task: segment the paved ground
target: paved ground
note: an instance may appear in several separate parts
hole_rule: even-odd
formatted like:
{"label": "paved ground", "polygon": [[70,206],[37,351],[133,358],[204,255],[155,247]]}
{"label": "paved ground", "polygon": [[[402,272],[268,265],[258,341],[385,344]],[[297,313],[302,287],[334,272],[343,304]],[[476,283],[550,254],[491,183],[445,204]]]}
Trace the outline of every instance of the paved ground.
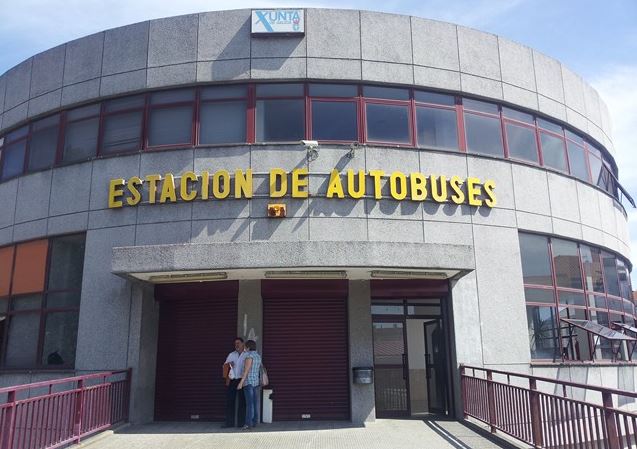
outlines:
{"label": "paved ground", "polygon": [[364,427],[353,427],[347,423],[313,423],[309,422],[291,423],[261,424],[256,430],[246,431],[221,429],[218,423],[155,423],[139,426],[129,426],[115,432],[111,435],[98,438],[84,447],[91,449],[224,449],[232,448],[241,449],[390,449],[498,449],[507,447],[491,441],[458,422],[438,420],[379,420]]}

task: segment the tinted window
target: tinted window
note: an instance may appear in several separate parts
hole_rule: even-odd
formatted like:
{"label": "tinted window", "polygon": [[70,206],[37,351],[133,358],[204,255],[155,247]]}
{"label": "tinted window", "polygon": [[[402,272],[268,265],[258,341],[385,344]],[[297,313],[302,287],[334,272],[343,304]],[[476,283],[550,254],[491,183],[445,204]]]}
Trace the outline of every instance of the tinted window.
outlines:
{"label": "tinted window", "polygon": [[582,289],[582,279],[577,244],[573,242],[557,239],[552,239],[553,262],[555,267],[556,279],[557,286],[578,289]]}
{"label": "tinted window", "polygon": [[528,284],[547,285],[552,285],[551,271],[551,267],[548,249],[548,239],[542,236],[521,233],[519,234],[524,283]]}
{"label": "tinted window", "polygon": [[454,149],[458,149],[458,141],[456,113],[455,110],[422,107],[418,106],[416,110],[417,120],[417,128],[418,144],[421,146]]}
{"label": "tinted window", "polygon": [[597,185],[599,181],[602,167],[602,161],[596,157],[589,155],[589,161],[592,177],[592,182]]}
{"label": "tinted window", "polygon": [[448,95],[430,92],[420,91],[415,91],[414,94],[415,101],[420,102],[435,104],[453,106],[455,105],[455,97],[451,95]]}
{"label": "tinted window", "polygon": [[195,93],[194,89],[181,89],[177,90],[171,90],[154,93],[151,96],[151,101],[151,105],[162,104],[184,102],[189,102],[194,101],[195,97]]}
{"label": "tinted window", "polygon": [[542,128],[560,134],[564,133],[563,132],[563,130],[561,126],[557,124],[545,120],[538,117],[537,121],[538,125]]}
{"label": "tinted window", "polygon": [[309,87],[309,95],[317,97],[354,97],[358,95],[358,85],[326,84],[311,84]]}
{"label": "tinted window", "polygon": [[256,95],[259,97],[279,97],[300,96],[304,95],[304,84],[260,84],[256,86]]}
{"label": "tinted window", "polygon": [[192,138],[192,130],[193,110],[192,106],[180,106],[167,108],[153,109],[150,112],[148,131],[148,142],[149,146],[180,144],[187,144],[191,142]]}
{"label": "tinted window", "polygon": [[530,114],[519,111],[505,107],[502,107],[503,117],[509,118],[520,121],[530,124],[534,124],[534,117]]}
{"label": "tinted window", "polygon": [[606,253],[602,253],[602,260],[604,272],[604,276],[607,294],[616,296],[620,296],[620,290],[618,280],[618,275],[617,271],[616,260],[614,256],[610,254]]}
{"label": "tinted window", "polygon": [[528,128],[507,123],[506,126],[507,140],[509,156],[516,159],[520,159],[537,163],[538,161],[537,143],[535,130]]}
{"label": "tinted window", "polygon": [[498,108],[498,104],[489,103],[481,101],[468,99],[463,99],[463,105],[465,109],[482,112],[494,114],[499,114]]}
{"label": "tinted window", "polygon": [[527,302],[537,302],[544,303],[555,304],[554,290],[552,289],[525,288],[525,298]]}
{"label": "tinted window", "polygon": [[87,159],[96,155],[98,136],[99,118],[95,117],[87,120],[67,123],[64,135],[63,161],[77,161]]}
{"label": "tinted window", "polygon": [[542,153],[544,165],[562,171],[567,171],[567,165],[564,139],[545,133],[540,133],[541,139]]}
{"label": "tinted window", "polygon": [[288,141],[298,141],[304,138],[304,107],[305,103],[304,100],[259,100],[256,104],[256,140],[260,142],[269,141],[273,142]]}
{"label": "tinted window", "polygon": [[40,317],[40,313],[22,313],[11,316],[9,323],[9,328],[7,334],[7,343],[5,355],[5,366],[10,368],[31,367],[35,364],[36,360],[38,337],[39,333]]}
{"label": "tinted window", "polygon": [[242,98],[247,96],[247,87],[242,85],[238,85],[234,86],[216,86],[204,88],[201,91],[200,96],[201,100],[225,99],[232,98]]}
{"label": "tinted window", "polygon": [[373,86],[363,86],[363,97],[374,98],[388,99],[399,100],[409,100],[409,90],[405,89],[389,87]]}
{"label": "tinted window", "polygon": [[568,150],[568,154],[570,167],[570,173],[580,179],[587,181],[589,179],[587,166],[586,163],[586,154],[584,148],[569,142],[567,146]]}
{"label": "tinted window", "polygon": [[527,306],[527,321],[531,353],[532,359],[554,359],[559,357],[559,345],[558,340],[556,311],[554,307]]}
{"label": "tinted window", "polygon": [[234,102],[222,102],[202,103],[200,113],[200,135],[199,140],[201,144],[241,143],[246,141],[246,102],[240,101]]}
{"label": "tinted window", "polygon": [[580,250],[584,271],[587,290],[597,292],[604,293],[603,273],[600,256],[600,250],[596,248],[592,248],[585,245],[581,245]]}
{"label": "tinted window", "polygon": [[586,304],[585,297],[583,293],[572,292],[568,291],[559,291],[558,295],[560,304],[573,305],[585,306]]}
{"label": "tinted window", "polygon": [[48,168],[54,165],[58,140],[59,124],[59,114],[33,123],[32,128],[32,133],[29,146],[29,157],[28,170],[38,170]]}
{"label": "tinted window", "polygon": [[465,124],[467,140],[467,148],[469,152],[485,154],[503,157],[502,131],[499,119],[472,114],[465,114]]}
{"label": "tinted window", "polygon": [[357,132],[357,110],[356,103],[352,102],[340,102],[312,101],[312,134],[314,139],[319,140],[334,140],[355,141],[358,139]]}
{"label": "tinted window", "polygon": [[407,143],[410,141],[409,130],[409,120],[408,122],[409,111],[407,106],[379,104],[368,103],[366,106],[367,138],[372,141],[402,143]]}
{"label": "tinted window", "polygon": [[74,311],[70,312],[62,312],[50,313],[46,315],[44,338],[42,356],[42,364],[51,366],[54,365],[71,365],[75,362],[76,340],[77,336],[79,312]]}
{"label": "tinted window", "polygon": [[138,109],[143,108],[145,103],[145,99],[143,95],[136,96],[132,96],[120,98],[113,100],[108,101],[104,103],[104,108],[105,112],[110,112],[121,111],[131,109]]}
{"label": "tinted window", "polygon": [[103,136],[101,152],[106,154],[127,151],[134,151],[140,149],[142,117],[142,112],[134,111],[105,117],[103,123]]}
{"label": "tinted window", "polygon": [[85,240],[84,235],[73,235],[75,236],[60,237],[51,240],[50,251],[50,263],[48,283],[48,290],[67,290],[80,288],[82,280]]}
{"label": "tinted window", "polygon": [[24,167],[24,163],[26,148],[26,141],[25,140],[12,144],[4,146],[2,157],[2,179],[5,180],[22,174]]}

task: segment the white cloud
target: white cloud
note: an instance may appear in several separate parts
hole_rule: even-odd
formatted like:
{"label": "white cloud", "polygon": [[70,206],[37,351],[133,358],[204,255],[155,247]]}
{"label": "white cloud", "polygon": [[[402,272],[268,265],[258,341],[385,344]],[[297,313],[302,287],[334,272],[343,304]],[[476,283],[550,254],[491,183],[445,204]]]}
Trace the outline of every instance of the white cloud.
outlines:
{"label": "white cloud", "polygon": [[[637,91],[634,87],[637,79],[637,65],[625,65],[610,67],[600,71],[600,75],[592,82],[609,108],[613,125],[612,137],[616,152],[615,156],[619,170],[619,180],[632,196],[637,198],[637,158],[635,154],[637,147]],[[637,255],[637,210],[626,204],[628,211],[632,253]],[[637,268],[633,272],[633,285],[637,287]]]}

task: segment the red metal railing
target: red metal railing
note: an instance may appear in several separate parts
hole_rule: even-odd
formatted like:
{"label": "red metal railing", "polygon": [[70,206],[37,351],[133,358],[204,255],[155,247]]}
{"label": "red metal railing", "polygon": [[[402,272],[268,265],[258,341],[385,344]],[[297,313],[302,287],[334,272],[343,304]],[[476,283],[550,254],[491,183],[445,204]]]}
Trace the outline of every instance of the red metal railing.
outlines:
{"label": "red metal railing", "polygon": [[633,392],[490,369],[461,365],[461,381],[463,400],[463,411],[465,418],[472,417],[489,425],[492,432],[498,430],[514,438],[538,448],[564,448],[629,449],[637,446],[637,408],[633,411],[618,408],[620,404],[636,404],[637,392]]}
{"label": "red metal railing", "polygon": [[5,388],[0,388],[0,449],[51,449],[78,442],[84,437],[108,428],[114,424],[124,422],[128,419],[131,369],[118,371],[106,372],[28,384]]}

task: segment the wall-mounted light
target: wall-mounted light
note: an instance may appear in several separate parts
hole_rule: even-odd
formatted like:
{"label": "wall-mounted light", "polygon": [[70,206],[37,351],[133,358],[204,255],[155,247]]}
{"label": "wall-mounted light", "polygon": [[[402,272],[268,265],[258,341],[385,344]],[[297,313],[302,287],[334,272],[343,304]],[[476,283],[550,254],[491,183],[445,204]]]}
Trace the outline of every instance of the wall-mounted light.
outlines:
{"label": "wall-mounted light", "polygon": [[350,149],[348,153],[345,155],[350,159],[354,159],[356,156],[356,151],[358,150],[359,146],[359,144],[355,142],[350,145]]}
{"label": "wall-mounted light", "polygon": [[302,140],[301,142],[305,147],[307,151],[307,162],[311,162],[315,160],[319,157],[318,145],[319,145],[317,141],[309,140]]}
{"label": "wall-mounted light", "polygon": [[155,275],[149,277],[149,282],[161,284],[162,283],[172,283],[197,282],[219,280],[223,280],[227,279],[227,272],[199,272],[197,273],[183,273]]}
{"label": "wall-mounted light", "polygon": [[282,218],[286,217],[287,213],[285,204],[268,204],[267,209],[267,211],[268,217],[273,218]]}

